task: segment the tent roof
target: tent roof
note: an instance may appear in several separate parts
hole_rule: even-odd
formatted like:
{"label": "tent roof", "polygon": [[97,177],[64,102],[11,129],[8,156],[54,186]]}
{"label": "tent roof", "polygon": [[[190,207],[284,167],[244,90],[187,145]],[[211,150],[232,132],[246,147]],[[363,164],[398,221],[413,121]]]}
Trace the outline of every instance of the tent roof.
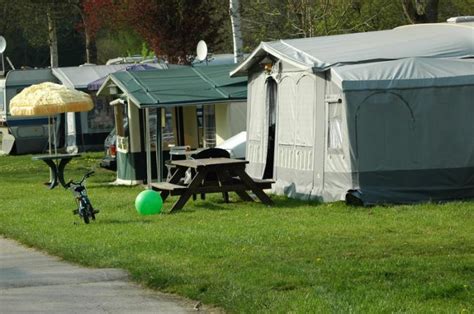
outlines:
{"label": "tent roof", "polygon": [[[86,89],[88,84],[109,74],[117,71],[125,69],[135,64],[117,64],[115,65],[85,65],[77,67],[61,67],[52,69],[53,75],[64,85],[70,88],[81,89]],[[161,68],[163,65],[155,64]],[[155,66],[153,63],[152,66]]]}
{"label": "tent roof", "polygon": [[[157,69],[157,68],[148,64],[132,64],[134,65],[129,65],[124,69],[121,70],[132,71],[139,71],[152,70]],[[110,73],[106,73],[108,74],[104,76],[87,84],[87,89],[93,91],[97,91],[104,82],[106,80],[107,76]]]}
{"label": "tent roof", "polygon": [[127,71],[112,73],[98,91],[98,95],[102,95],[107,93],[107,87],[111,84],[115,84],[140,108],[144,108],[188,105],[195,104],[203,104],[218,103],[234,101],[241,101],[247,99],[247,78],[244,77],[234,78],[229,77],[229,72],[235,65],[223,65],[196,67],[188,67],[172,69],[165,71],[158,71],[152,70],[148,71],[132,72]]}
{"label": "tent roof", "polygon": [[20,69],[16,70],[12,70],[8,72],[5,81],[5,87],[22,86],[28,86],[32,84],[36,84],[41,83],[45,81],[52,81],[56,82],[57,80],[52,74],[51,69],[27,69],[23,70]]}
{"label": "tent roof", "polygon": [[269,54],[292,64],[304,70],[324,71],[337,64],[360,63],[384,60],[393,60],[412,57],[463,58],[474,57],[474,26],[469,23],[439,23],[435,24],[421,24],[404,26],[389,30],[308,38],[283,40],[271,42],[262,42],[245,61],[232,71],[231,75],[243,75],[256,63]]}
{"label": "tent roof", "polygon": [[474,59],[446,59],[424,58],[407,58],[405,59],[372,63],[366,64],[357,64],[331,67],[331,73],[333,81],[344,91],[357,90],[384,89],[403,89],[438,86],[451,86],[474,85]]}

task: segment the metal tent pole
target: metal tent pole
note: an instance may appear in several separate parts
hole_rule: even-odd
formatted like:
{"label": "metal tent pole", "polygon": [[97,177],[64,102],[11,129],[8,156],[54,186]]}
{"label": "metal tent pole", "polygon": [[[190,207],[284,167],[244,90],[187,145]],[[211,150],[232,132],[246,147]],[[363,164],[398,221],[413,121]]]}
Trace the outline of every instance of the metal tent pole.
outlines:
{"label": "metal tent pole", "polygon": [[53,137],[54,147],[55,155],[57,155],[57,146],[56,129],[57,125],[55,121],[55,117],[52,118],[53,130]]}
{"label": "metal tent pole", "polygon": [[[48,115],[48,147],[49,155],[52,155],[52,151],[51,136],[51,117],[52,116]],[[51,167],[49,171],[50,177],[50,181],[48,182],[53,182],[54,173],[53,172],[52,168]]]}
{"label": "metal tent pole", "polygon": [[162,153],[162,110],[161,108],[157,108],[157,114],[156,112],[157,117],[156,126],[156,161],[157,177],[157,181],[162,183],[163,179],[163,175],[162,158],[163,154]]}
{"label": "metal tent pole", "polygon": [[150,129],[149,114],[149,110],[147,107],[145,110],[145,117],[144,121],[145,125],[145,138],[146,144],[145,142],[146,150],[146,163],[147,181],[147,185],[148,189],[151,189],[151,182],[152,178],[151,169],[151,144]]}
{"label": "metal tent pole", "polygon": [[48,115],[48,145],[49,155],[53,154],[52,153],[51,138],[51,117],[52,116]]}

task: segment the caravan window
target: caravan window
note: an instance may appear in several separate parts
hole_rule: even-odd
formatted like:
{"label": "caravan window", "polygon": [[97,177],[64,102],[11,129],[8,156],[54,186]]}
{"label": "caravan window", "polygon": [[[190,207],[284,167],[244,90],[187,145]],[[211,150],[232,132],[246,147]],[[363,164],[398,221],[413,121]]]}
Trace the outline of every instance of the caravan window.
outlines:
{"label": "caravan window", "polygon": [[328,126],[328,149],[329,153],[342,153],[342,114],[341,112],[342,108],[341,103],[328,103],[328,119],[329,117]]}

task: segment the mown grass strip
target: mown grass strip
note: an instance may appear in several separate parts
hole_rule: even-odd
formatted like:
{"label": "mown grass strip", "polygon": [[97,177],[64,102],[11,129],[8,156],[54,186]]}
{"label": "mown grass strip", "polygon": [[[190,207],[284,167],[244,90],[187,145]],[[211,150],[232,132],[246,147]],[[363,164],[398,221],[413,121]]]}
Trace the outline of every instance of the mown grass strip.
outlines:
{"label": "mown grass strip", "polygon": [[[473,312],[474,260],[474,202],[462,202],[365,208],[349,207],[342,203],[316,204],[275,197],[275,207],[267,207],[259,203],[241,203],[234,194],[230,204],[223,203],[220,195],[211,196],[205,201],[188,202],[183,211],[173,215],[139,216],[134,209],[134,200],[142,187],[118,187],[107,185],[115,178],[113,173],[100,169],[88,182],[89,195],[94,205],[102,210],[94,222],[87,226],[71,213],[75,206],[72,194],[64,189],[47,190],[42,184],[49,176],[44,163],[31,161],[31,156],[0,156],[0,233],[74,262],[93,267],[116,267],[128,270],[134,279],[150,287],[182,295],[220,306],[230,312],[248,313],[263,312],[275,313],[336,312]],[[86,154],[83,158],[72,161],[66,170],[66,178],[78,178],[87,170],[97,166],[100,154]]]}

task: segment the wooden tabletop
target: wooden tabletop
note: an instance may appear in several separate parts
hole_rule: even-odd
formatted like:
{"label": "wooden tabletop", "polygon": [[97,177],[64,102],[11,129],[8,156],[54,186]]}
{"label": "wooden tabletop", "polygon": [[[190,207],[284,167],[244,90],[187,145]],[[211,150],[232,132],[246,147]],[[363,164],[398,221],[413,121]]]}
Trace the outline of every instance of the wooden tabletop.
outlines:
{"label": "wooden tabletop", "polygon": [[205,159],[195,159],[181,160],[171,161],[171,164],[180,167],[194,168],[195,169],[199,167],[215,166],[226,165],[240,165],[249,163],[245,160],[226,158],[209,158]]}
{"label": "wooden tabletop", "polygon": [[201,149],[198,149],[194,150],[180,150],[170,151],[170,155],[178,155],[191,156],[191,155],[199,152],[203,150]]}

